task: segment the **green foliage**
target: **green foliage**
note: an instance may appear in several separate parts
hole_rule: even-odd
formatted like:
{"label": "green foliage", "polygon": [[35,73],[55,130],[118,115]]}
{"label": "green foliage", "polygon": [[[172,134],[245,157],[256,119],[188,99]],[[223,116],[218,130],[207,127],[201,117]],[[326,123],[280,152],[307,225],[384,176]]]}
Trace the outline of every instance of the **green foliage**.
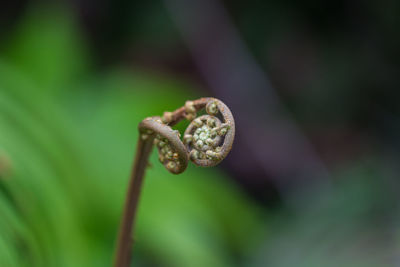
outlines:
{"label": "green foliage", "polygon": [[32,79],[40,90],[36,93],[51,91],[62,90],[67,85],[72,84],[82,77],[85,73],[89,64],[87,50],[85,43],[77,27],[74,19],[71,13],[67,12],[67,6],[54,6],[53,8],[46,6],[34,6],[28,10],[24,18],[20,21],[8,42],[4,45],[5,55],[27,78]]}

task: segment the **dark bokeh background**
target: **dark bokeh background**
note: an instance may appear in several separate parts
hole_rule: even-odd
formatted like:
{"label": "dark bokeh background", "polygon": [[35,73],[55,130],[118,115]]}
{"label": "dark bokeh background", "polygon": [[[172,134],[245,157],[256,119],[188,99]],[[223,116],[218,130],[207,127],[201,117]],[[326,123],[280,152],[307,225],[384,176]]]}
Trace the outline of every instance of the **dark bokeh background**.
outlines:
{"label": "dark bokeh background", "polygon": [[173,0],[133,1],[83,0],[48,2],[19,0],[1,2],[0,7],[0,209],[0,266],[107,266],[111,264],[116,234],[137,136],[137,124],[142,118],[178,108],[187,100],[205,96],[216,96],[231,108],[237,124],[237,134],[233,150],[219,168],[203,169],[192,166],[181,176],[172,176],[157,163],[156,155],[152,156],[153,167],[148,171],[140,209],[133,264],[140,266],[399,266],[399,208],[398,204],[400,131],[399,89],[400,2],[392,0],[378,1],[257,1]]}

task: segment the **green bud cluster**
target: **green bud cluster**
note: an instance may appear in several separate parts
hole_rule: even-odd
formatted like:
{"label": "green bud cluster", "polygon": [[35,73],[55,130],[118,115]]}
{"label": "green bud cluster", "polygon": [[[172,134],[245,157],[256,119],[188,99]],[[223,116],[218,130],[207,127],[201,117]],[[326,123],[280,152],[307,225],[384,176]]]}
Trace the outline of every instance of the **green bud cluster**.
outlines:
{"label": "green bud cluster", "polygon": [[215,115],[219,112],[217,103],[218,102],[214,101],[212,102],[208,104],[207,103],[206,109],[207,113],[211,115]]}
{"label": "green bud cluster", "polygon": [[178,167],[180,163],[179,161],[179,157],[178,153],[174,150],[170,143],[168,139],[163,137],[158,134],[154,140],[154,144],[157,146],[159,154],[159,161],[165,165],[167,169],[172,170]]}
{"label": "green bud cluster", "polygon": [[[221,157],[221,148],[219,145],[221,142],[223,136],[226,135],[229,129],[229,125],[225,123],[221,125],[219,121],[216,117],[210,116],[202,116],[204,117],[197,118],[192,121],[192,124],[194,127],[190,134],[185,134],[184,139],[185,144],[191,144],[192,149],[190,155],[191,160],[206,159],[215,160],[219,160]],[[207,106],[211,109],[213,109],[212,105]]]}

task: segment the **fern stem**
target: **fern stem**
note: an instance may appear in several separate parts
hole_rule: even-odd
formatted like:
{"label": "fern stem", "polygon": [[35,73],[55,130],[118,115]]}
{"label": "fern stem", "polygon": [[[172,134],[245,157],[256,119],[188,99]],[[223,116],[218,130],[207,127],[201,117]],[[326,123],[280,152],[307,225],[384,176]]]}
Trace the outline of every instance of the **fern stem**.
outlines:
{"label": "fern stem", "polygon": [[153,141],[154,137],[150,137],[143,141],[139,133],[136,155],[130,180],[121,223],[117,241],[117,248],[114,263],[114,267],[126,267],[130,265],[131,251],[133,241],[132,234],[135,222],[139,199],[145,172],[153,145]]}

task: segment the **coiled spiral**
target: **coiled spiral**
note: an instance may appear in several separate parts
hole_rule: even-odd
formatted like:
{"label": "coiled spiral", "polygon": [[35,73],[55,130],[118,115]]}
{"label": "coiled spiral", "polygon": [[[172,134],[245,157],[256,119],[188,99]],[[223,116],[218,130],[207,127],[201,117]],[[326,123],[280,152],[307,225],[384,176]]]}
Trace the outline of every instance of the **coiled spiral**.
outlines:
{"label": "coiled spiral", "polygon": [[[173,112],[165,112],[163,117],[148,117],[139,124],[139,128],[142,139],[152,141],[157,146],[160,161],[165,167],[169,171],[174,174],[182,173],[186,169],[189,159],[197,165],[205,167],[209,167],[214,166],[221,162],[228,154],[232,147],[235,133],[235,123],[231,112],[227,106],[221,101],[215,98],[203,98],[186,102],[185,106]],[[180,138],[180,133],[170,127],[177,123],[183,119],[187,119],[191,121],[184,134],[183,141]],[[205,108],[206,114],[197,117],[197,113]]]}

